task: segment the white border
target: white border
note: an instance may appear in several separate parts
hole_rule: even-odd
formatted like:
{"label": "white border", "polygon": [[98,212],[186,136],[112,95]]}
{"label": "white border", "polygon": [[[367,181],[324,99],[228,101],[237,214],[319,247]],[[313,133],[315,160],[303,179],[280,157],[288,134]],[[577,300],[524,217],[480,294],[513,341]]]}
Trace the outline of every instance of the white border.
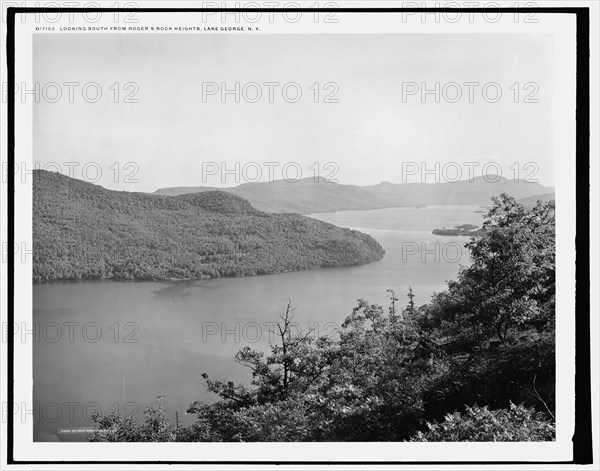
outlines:
{"label": "white border", "polygon": [[[558,19],[559,15],[554,14],[533,25],[482,22],[462,25],[413,22],[402,23],[402,33],[469,33],[488,34],[514,32],[553,34],[557,48],[557,58],[555,107],[565,112],[556,112],[555,137],[557,184],[557,272],[560,276],[557,285],[557,405],[558,430],[556,443],[512,444],[443,443],[439,444],[404,443],[280,444],[138,444],[32,443],[31,421],[15,421],[15,460],[148,460],[192,460],[213,461],[233,459],[282,460],[363,461],[367,460],[404,461],[469,459],[486,461],[521,460],[567,461],[571,459],[573,407],[573,363],[564,359],[573,359],[574,308],[573,304],[574,266],[575,203],[574,199],[575,157],[574,96],[575,27],[573,16]],[[15,321],[31,322],[31,260],[27,264],[15,263]],[[365,18],[354,12],[338,24],[328,26],[332,34],[358,30],[367,34],[366,26],[376,26],[374,33],[397,32],[398,22],[388,16],[375,19],[378,15],[371,13]],[[23,23],[16,21],[16,82],[31,82],[32,71],[31,54],[31,22]],[[15,342],[15,356],[19,361],[15,368],[15,401],[29,403],[31,399],[31,345]],[[15,196],[18,209],[15,214],[15,239],[31,243],[31,180],[26,184],[15,183]],[[16,101],[16,161],[32,161],[32,124],[31,105],[22,105]],[[300,23],[277,22],[263,26],[263,34],[308,34],[323,30],[324,25]],[[168,12],[169,24],[190,24],[190,17]],[[169,7],[197,7],[197,4],[168,2]],[[137,2],[140,7],[160,7],[156,2]],[[141,23],[146,15],[153,15],[151,23],[156,23],[156,14],[137,13]],[[592,54],[592,69],[597,73],[597,55]],[[6,130],[2,127],[3,149],[6,145]],[[591,228],[597,234],[598,226],[596,217]],[[593,205],[597,203],[597,185],[594,192]],[[399,6],[387,3],[367,6]],[[592,156],[592,170],[598,167]],[[597,120],[597,107],[591,121]],[[5,380],[1,390],[5,398]],[[592,254],[596,248],[592,238]],[[595,405],[599,398],[595,389]],[[2,448],[6,446],[3,433]],[[2,282],[3,294],[7,286]],[[596,318],[594,336],[598,327]],[[219,20],[209,23],[219,25]],[[3,305],[3,321],[6,313]],[[597,355],[597,342],[594,346]]]}

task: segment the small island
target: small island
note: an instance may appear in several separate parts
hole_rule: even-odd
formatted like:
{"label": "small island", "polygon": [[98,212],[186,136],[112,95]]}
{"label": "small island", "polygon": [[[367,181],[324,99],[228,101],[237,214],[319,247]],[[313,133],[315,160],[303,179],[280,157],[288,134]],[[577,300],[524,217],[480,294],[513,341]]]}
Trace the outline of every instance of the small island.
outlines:
{"label": "small island", "polygon": [[477,236],[481,236],[483,233],[478,226],[470,224],[464,224],[462,225],[456,226],[453,228],[449,228],[435,229],[431,232],[435,235],[454,236],[469,236],[473,237]]}

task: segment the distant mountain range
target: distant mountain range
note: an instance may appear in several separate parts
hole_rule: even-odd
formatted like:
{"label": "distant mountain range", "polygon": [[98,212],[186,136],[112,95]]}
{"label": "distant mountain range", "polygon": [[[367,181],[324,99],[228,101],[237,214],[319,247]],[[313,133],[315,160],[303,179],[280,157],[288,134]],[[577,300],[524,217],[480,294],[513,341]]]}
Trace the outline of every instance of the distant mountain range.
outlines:
{"label": "distant mountain range", "polygon": [[371,236],[296,214],[269,214],[252,207],[248,201],[223,191],[213,191],[175,196],[169,196],[108,190],[96,185],[52,172],[33,170],[33,281],[71,280],[105,278],[142,279],[154,280],[257,275],[326,267],[352,266],[382,259],[384,250]]}
{"label": "distant mountain range", "polygon": [[555,199],[555,192],[543,193],[545,194],[535,195],[531,196],[517,200],[517,202],[528,208],[535,206],[538,200],[544,202]]}
{"label": "distant mountain range", "polygon": [[[382,208],[439,205],[489,205],[491,197],[506,193],[518,199],[553,194],[554,187],[545,187],[537,183],[517,182],[501,177],[490,176],[455,182],[435,183],[404,183],[398,184],[386,182],[371,186],[344,185],[323,179],[306,178],[295,182],[282,180],[270,182],[244,183],[238,186],[218,189],[245,198],[256,208],[263,211],[276,213],[285,212],[308,214],[349,210],[382,209]],[[174,196],[216,190],[210,187],[174,187],[156,190],[156,194]]]}

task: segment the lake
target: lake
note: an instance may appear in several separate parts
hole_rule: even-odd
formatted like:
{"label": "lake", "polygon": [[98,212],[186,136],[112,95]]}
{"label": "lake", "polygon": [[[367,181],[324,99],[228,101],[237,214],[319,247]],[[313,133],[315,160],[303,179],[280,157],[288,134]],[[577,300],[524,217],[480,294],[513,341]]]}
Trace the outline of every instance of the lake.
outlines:
{"label": "lake", "polygon": [[455,278],[460,264],[468,264],[468,253],[462,246],[469,238],[431,235],[432,229],[465,224],[482,224],[482,214],[474,212],[477,206],[434,206],[423,208],[403,208],[318,214],[310,216],[343,227],[349,227],[370,234],[384,247],[386,254],[381,261],[358,267],[324,269],[254,277],[172,282],[91,281],[35,285],[33,291],[33,321],[37,336],[34,342],[34,408],[38,411],[34,425],[34,441],[79,441],[87,439],[85,433],[72,429],[94,428],[89,416],[95,408],[106,414],[113,405],[123,414],[142,411],[146,402],[161,394],[170,419],[178,410],[181,423],[190,424],[194,418],[185,415],[186,407],[195,400],[212,401],[217,397],[207,392],[201,375],[204,371],[216,379],[250,381],[248,370],[233,361],[233,355],[245,345],[267,350],[273,324],[284,311],[289,298],[295,307],[294,318],[298,329],[314,328],[317,333],[330,334],[351,312],[359,297],[388,307],[390,294],[385,289],[394,289],[401,305],[406,305],[408,285],[412,286],[417,304],[427,303],[432,293],[444,289],[446,281]]}

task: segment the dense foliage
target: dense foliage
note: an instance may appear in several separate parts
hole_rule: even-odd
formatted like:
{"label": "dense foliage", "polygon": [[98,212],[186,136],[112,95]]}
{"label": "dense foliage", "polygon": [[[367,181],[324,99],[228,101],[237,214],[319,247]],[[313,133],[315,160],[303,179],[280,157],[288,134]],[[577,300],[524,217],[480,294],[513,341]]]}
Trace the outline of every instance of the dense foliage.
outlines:
{"label": "dense foliage", "polygon": [[531,408],[526,408],[521,405],[517,406],[511,403],[509,409],[490,410],[486,407],[466,407],[466,414],[455,413],[446,415],[444,422],[428,424],[428,432],[418,432],[412,441],[430,442],[437,441],[548,441],[554,440],[555,427],[544,415]]}
{"label": "dense foliage", "polygon": [[[209,390],[222,398],[216,403],[193,402],[187,412],[197,415],[195,424],[183,430],[173,426],[165,417],[156,430],[168,429],[171,433],[153,435],[158,440],[203,441],[471,441],[554,440],[555,387],[554,326],[555,259],[554,202],[539,203],[528,211],[506,194],[496,199],[482,228],[482,235],[468,242],[472,264],[461,269],[457,280],[450,282],[447,290],[434,295],[430,304],[416,308],[410,288],[406,307],[402,310],[392,289],[389,309],[360,300],[335,336],[315,338],[311,331],[292,333],[293,306],[290,301],[277,329],[278,340],[268,353],[246,347],[238,352],[234,360],[251,369],[253,378],[251,385],[215,380],[203,374]],[[98,418],[99,430],[91,440],[147,440],[149,424],[157,413],[150,413],[142,425],[112,416]]]}
{"label": "dense foliage", "polygon": [[382,259],[384,251],[371,236],[295,214],[268,214],[257,210],[242,198],[219,191],[183,195],[175,197],[140,193],[110,191],[98,186],[51,172],[35,170],[33,182],[33,281],[70,280],[93,278],[157,279],[192,279],[208,277],[256,275],[325,267],[358,265]]}

